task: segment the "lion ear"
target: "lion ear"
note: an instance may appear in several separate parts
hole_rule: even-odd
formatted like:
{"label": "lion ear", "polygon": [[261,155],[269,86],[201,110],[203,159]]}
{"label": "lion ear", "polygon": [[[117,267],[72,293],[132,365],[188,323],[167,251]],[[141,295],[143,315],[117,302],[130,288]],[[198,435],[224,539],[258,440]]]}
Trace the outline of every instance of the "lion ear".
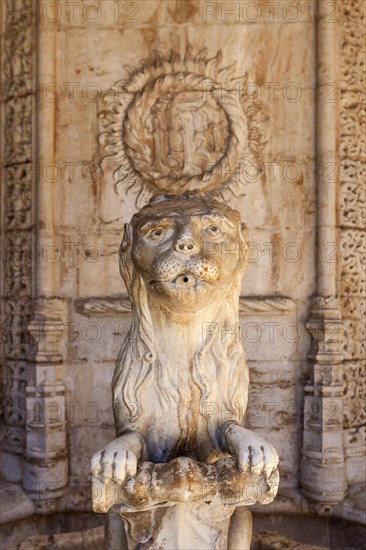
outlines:
{"label": "lion ear", "polygon": [[247,227],[245,223],[241,223],[240,234],[244,243],[247,244],[248,242],[248,231]]}
{"label": "lion ear", "polygon": [[240,229],[240,233],[243,245],[243,252],[244,256],[245,264],[248,262],[249,246],[249,241],[248,230],[246,224],[242,223]]}
{"label": "lion ear", "polygon": [[125,223],[127,224],[124,224],[124,233],[122,241],[120,247],[122,253],[126,253],[126,252],[131,245],[132,243],[132,226],[133,225]]}
{"label": "lion ear", "polygon": [[133,276],[133,265],[131,261],[132,236],[133,233],[131,224],[124,224],[124,233],[119,252],[119,265],[120,273],[125,283],[127,291],[130,292]]}

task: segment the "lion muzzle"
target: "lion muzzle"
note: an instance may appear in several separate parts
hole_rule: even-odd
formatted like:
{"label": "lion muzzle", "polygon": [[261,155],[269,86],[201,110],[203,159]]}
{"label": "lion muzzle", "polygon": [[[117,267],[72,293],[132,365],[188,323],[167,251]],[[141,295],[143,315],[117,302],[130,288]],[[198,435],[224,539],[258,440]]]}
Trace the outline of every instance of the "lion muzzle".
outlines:
{"label": "lion muzzle", "polygon": [[191,278],[198,279],[207,282],[214,282],[218,280],[220,273],[219,268],[213,260],[209,260],[198,256],[184,259],[173,257],[166,258],[154,267],[153,274],[154,281],[164,282],[165,281],[173,281],[179,283],[189,283]]}

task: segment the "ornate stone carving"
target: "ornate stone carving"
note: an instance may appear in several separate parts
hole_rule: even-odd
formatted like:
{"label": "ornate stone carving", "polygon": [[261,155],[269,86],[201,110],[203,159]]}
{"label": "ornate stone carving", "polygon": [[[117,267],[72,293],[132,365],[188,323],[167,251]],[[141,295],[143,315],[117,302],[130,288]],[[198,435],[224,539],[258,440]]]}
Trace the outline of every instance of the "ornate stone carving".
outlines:
{"label": "ornate stone carving", "polygon": [[341,0],[339,4],[339,11],[341,27],[341,47],[340,68],[341,72],[340,85],[342,90],[365,91],[366,75],[366,70],[364,62],[365,44],[366,33],[365,30],[365,3],[361,0]]}
{"label": "ornate stone carving", "polygon": [[320,310],[318,311],[324,310],[328,310],[330,309],[337,310],[338,306],[338,300],[333,296],[316,296],[311,299],[311,306],[312,310]]}
{"label": "ornate stone carving", "polygon": [[[32,337],[30,348],[30,355],[33,361],[29,368],[28,381],[26,391],[26,410],[27,414],[26,431],[26,448],[23,475],[23,486],[27,491],[29,495],[39,501],[60,497],[67,482],[68,474],[68,454],[66,441],[65,392],[63,381],[63,373],[62,356],[59,349],[60,345],[60,340],[58,328],[65,317],[65,306],[61,299],[38,299],[33,308],[33,316],[28,328]],[[47,406],[51,403],[54,414],[47,414]]]}
{"label": "ornate stone carving", "polygon": [[[113,380],[113,399],[117,438],[92,458],[94,481],[94,511],[105,511],[118,502],[119,511],[125,522],[129,548],[161,548],[163,539],[173,548],[227,548],[228,538],[249,548],[251,532],[245,519],[247,512],[236,506],[273,501],[278,486],[277,453],[271,445],[242,426],[248,399],[248,373],[244,351],[234,332],[224,336],[214,330],[207,339],[202,337],[202,322],[212,322],[229,327],[238,324],[238,302],[247,249],[246,230],[240,223],[239,213],[199,192],[187,192],[178,197],[171,195],[158,196],[134,216],[126,228],[120,251],[120,268],[132,305],[132,325],[119,354]],[[212,405],[218,405],[221,414],[212,414]],[[223,253],[234,248],[238,251],[237,255]],[[248,496],[248,491],[254,485],[254,494]]]}
{"label": "ornate stone carving", "polygon": [[23,164],[25,160],[31,160],[32,156],[32,127],[33,105],[33,93],[27,95],[18,97],[14,96],[6,102],[5,110],[4,133],[4,153],[7,159],[11,159],[11,162]]}
{"label": "ornate stone carving", "polygon": [[366,129],[364,121],[365,116],[363,103],[365,99],[361,92],[347,91],[341,90],[341,98],[340,102],[341,110],[340,116],[341,122],[341,137],[340,152],[342,158],[348,158],[357,160],[364,157],[366,144],[365,131]]}
{"label": "ornate stone carving", "polygon": [[[32,179],[33,175],[30,169],[22,164],[13,164],[4,167],[3,171],[4,181],[6,185],[4,189],[4,205],[5,223],[8,230],[17,229],[29,229],[32,223],[31,216],[32,190]],[[24,248],[24,253],[31,254],[31,249]]]}
{"label": "ornate stone carving", "polygon": [[[347,471],[347,478],[351,486],[354,484],[354,489],[360,488],[360,499],[359,503],[353,503],[352,509],[355,511],[355,516],[359,515],[362,522],[362,507],[364,492],[364,469],[366,450],[366,436],[365,415],[363,410],[363,416],[360,416],[358,410],[350,417],[351,421],[358,420],[358,425],[355,427],[345,428],[343,432]],[[359,404],[359,398],[361,394],[356,396],[355,402]],[[363,404],[365,401],[365,391],[362,392]],[[345,410],[346,414],[351,411]],[[362,389],[365,389],[364,384]]]}
{"label": "ornate stone carving", "polygon": [[344,420],[343,425],[345,429],[366,425],[366,373],[364,367],[361,362],[347,362],[347,369],[343,372],[344,388],[343,392],[344,398]]}
{"label": "ornate stone carving", "polygon": [[340,133],[341,137],[340,152],[341,156],[340,231],[340,301],[344,325],[342,344],[344,358],[343,423],[347,455],[347,475],[351,482],[366,481],[355,474],[358,470],[353,467],[355,453],[365,455],[364,443],[359,441],[357,434],[364,429],[366,423],[365,402],[365,383],[366,331],[364,321],[365,316],[366,280],[365,272],[366,258],[366,237],[365,230],[366,212],[365,208],[366,140],[365,112],[366,96],[366,70],[365,66],[366,48],[366,4],[361,0],[340,0],[341,45],[340,67],[341,71]]}
{"label": "ornate stone carving", "polygon": [[102,162],[104,170],[113,170],[116,190],[122,195],[130,188],[138,190],[137,206],[142,206],[153,194],[165,192],[180,194],[186,190],[198,188],[203,191],[214,190],[218,196],[234,193],[240,196],[241,190],[234,175],[240,172],[240,162],[253,161],[256,167],[261,166],[260,153],[263,143],[261,128],[265,122],[260,102],[246,103],[243,91],[243,79],[235,78],[235,64],[228,67],[221,67],[222,58],[221,51],[210,59],[204,50],[194,57],[188,51],[184,57],[173,50],[168,57],[155,53],[141,64],[139,69],[129,68],[129,78],[116,83],[104,97],[108,108],[101,113],[106,131],[101,134],[100,140],[107,153]]}
{"label": "ornate stone carving", "polygon": [[363,229],[366,225],[366,190],[362,182],[366,181],[366,163],[361,161],[347,159],[343,159],[341,163],[341,183],[340,206],[340,220],[341,226],[356,229]]}
{"label": "ornate stone carving", "polygon": [[[34,173],[31,169],[34,151],[32,146],[35,93],[35,4],[34,0],[22,0],[5,6],[3,11],[4,17],[2,40],[3,60],[1,78],[1,107],[4,132],[2,138],[2,178],[3,182],[2,209],[4,222],[3,229],[2,249],[5,262],[3,285],[2,318],[4,333],[2,352],[2,380],[4,397],[4,442],[3,451],[12,455],[13,476],[17,470],[21,476],[21,456],[24,452],[25,438],[25,390],[28,378],[29,358],[29,336],[27,328],[30,320],[32,297],[32,253],[33,225],[32,210],[34,183]],[[8,474],[5,467],[4,476]]]}
{"label": "ornate stone carving", "polygon": [[351,229],[344,229],[341,233],[341,237],[340,248],[342,261],[341,266],[341,295],[345,296],[354,295],[366,297],[366,274],[364,268],[366,264],[366,233],[362,231]]}
{"label": "ornate stone carving", "polygon": [[34,0],[19,0],[19,2],[8,2],[2,12],[4,23],[3,48],[2,81],[4,85],[5,100],[14,97],[24,97],[34,91],[35,74],[34,69],[34,51],[35,43],[34,24],[36,20],[37,4]]}
{"label": "ornate stone carving", "polygon": [[[333,297],[316,297],[312,300],[311,314],[307,327],[313,337],[311,350],[308,357],[314,367],[305,389],[303,460],[301,474],[304,491],[318,513],[329,513],[332,506],[344,498],[346,488],[342,433],[343,411],[343,393],[342,364],[343,358],[341,347],[343,324],[340,314],[338,301]],[[333,486],[332,491],[326,491],[327,486]]]}
{"label": "ornate stone carving", "polygon": [[365,327],[362,323],[362,318],[357,317],[353,319],[346,319],[343,324],[344,326],[343,338],[341,339],[342,345],[342,352],[346,360],[353,360],[358,359],[362,361],[365,357],[366,345],[366,331]]}

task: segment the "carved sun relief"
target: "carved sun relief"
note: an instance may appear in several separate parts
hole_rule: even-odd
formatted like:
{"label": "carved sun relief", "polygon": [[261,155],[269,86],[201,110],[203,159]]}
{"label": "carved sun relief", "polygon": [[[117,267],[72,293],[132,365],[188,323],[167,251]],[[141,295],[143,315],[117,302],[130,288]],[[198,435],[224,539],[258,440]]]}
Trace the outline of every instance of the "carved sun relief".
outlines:
{"label": "carved sun relief", "polygon": [[107,107],[100,115],[104,120],[105,131],[100,135],[100,141],[107,154],[102,161],[102,168],[113,172],[116,192],[122,196],[130,189],[137,191],[136,207],[142,207],[154,194],[167,193],[180,194],[188,190],[198,189],[204,192],[210,191],[217,198],[225,199],[228,192],[238,196],[243,194],[241,173],[241,162],[254,162],[257,167],[261,166],[260,153],[263,144],[260,127],[264,125],[260,102],[249,101],[244,92],[246,78],[235,76],[235,64],[225,67],[221,66],[222,55],[219,51],[214,57],[208,58],[206,50],[194,57],[188,51],[184,57],[173,51],[167,58],[155,52],[152,57],[144,61],[139,69],[129,68],[129,79],[117,81],[104,97]]}

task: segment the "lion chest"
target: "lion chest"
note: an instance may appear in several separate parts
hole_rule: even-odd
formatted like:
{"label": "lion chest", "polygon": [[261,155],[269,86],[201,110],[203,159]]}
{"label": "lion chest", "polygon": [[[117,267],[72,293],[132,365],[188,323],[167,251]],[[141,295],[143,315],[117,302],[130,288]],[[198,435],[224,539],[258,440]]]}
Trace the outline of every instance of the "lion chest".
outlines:
{"label": "lion chest", "polygon": [[[153,383],[146,391],[144,400],[145,405],[140,419],[147,442],[149,459],[155,461],[165,461],[183,455],[197,456],[197,450],[205,450],[208,445],[210,454],[212,447],[207,430],[207,425],[201,413],[201,392],[192,375],[192,367],[188,362],[178,361],[173,366],[170,362],[169,372],[157,372]],[[158,383],[163,380],[164,384]]]}

